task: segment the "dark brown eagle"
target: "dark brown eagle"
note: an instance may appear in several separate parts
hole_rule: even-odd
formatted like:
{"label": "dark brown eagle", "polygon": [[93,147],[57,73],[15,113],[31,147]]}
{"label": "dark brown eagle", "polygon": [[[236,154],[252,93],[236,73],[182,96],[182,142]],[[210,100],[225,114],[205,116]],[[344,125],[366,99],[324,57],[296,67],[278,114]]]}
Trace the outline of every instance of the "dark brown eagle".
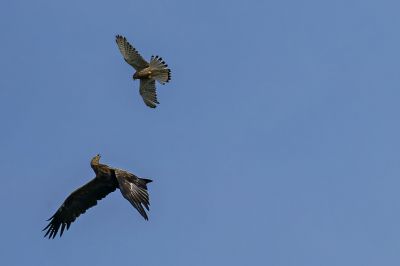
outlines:
{"label": "dark brown eagle", "polygon": [[149,196],[147,190],[147,183],[153,182],[152,180],[137,177],[133,174],[120,169],[110,167],[99,162],[100,156],[99,154],[91,159],[91,166],[97,176],[86,184],[69,195],[61,206],[52,217],[48,219],[49,223],[42,231],[46,231],[45,237],[54,238],[60,229],[60,238],[66,228],[68,230],[72,222],[87,210],[97,204],[97,201],[105,197],[112,192],[119,188],[122,194],[147,221],[148,217],[144,208],[149,209]]}
{"label": "dark brown eagle", "polygon": [[146,105],[154,109],[159,103],[157,99],[156,87],[155,80],[164,85],[171,79],[171,72],[167,65],[160,56],[151,56],[150,62],[147,62],[129,42],[123,36],[117,35],[116,40],[118,47],[126,62],[132,66],[136,71],[133,76],[133,79],[140,79],[140,89],[139,91]]}

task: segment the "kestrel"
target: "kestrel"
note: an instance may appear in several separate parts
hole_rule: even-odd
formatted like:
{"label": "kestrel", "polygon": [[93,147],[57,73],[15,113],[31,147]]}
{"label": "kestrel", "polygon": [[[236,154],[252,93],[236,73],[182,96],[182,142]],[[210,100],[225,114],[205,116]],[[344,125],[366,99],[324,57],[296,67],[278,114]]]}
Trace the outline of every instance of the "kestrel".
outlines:
{"label": "kestrel", "polygon": [[132,66],[136,71],[133,76],[133,80],[140,79],[140,89],[139,91],[146,105],[154,109],[159,103],[157,99],[156,87],[155,80],[164,85],[171,79],[171,72],[167,65],[160,56],[151,56],[149,64],[128,41],[123,36],[117,35],[116,40],[118,47],[126,62]]}
{"label": "kestrel", "polygon": [[86,184],[76,190],[67,197],[62,205],[50,219],[49,223],[43,230],[47,230],[45,235],[50,239],[55,237],[60,229],[60,238],[66,227],[67,231],[73,221],[87,210],[96,205],[98,200],[100,200],[112,192],[119,188],[122,194],[138,211],[146,221],[148,217],[144,208],[149,209],[149,197],[146,185],[153,181],[149,179],[140,178],[129,172],[119,169],[110,167],[99,162],[101,155],[97,155],[91,159],[91,166],[96,175],[96,177]]}

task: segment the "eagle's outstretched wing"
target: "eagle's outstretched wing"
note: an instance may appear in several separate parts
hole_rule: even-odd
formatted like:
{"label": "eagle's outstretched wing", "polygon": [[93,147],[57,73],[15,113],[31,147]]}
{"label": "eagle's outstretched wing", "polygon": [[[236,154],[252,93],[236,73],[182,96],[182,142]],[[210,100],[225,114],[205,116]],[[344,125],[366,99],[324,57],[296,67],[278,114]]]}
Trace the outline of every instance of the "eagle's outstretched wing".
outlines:
{"label": "eagle's outstretched wing", "polygon": [[153,182],[151,181],[153,180],[140,178],[128,172],[119,169],[115,169],[115,174],[117,178],[119,184],[119,188],[122,194],[138,211],[144,218],[146,220],[148,220],[148,217],[144,208],[149,209],[149,195],[147,191],[147,183]]}
{"label": "eagle's outstretched wing", "polygon": [[157,99],[157,95],[156,91],[155,80],[153,79],[141,79],[140,82],[140,89],[139,91],[146,105],[152,108],[156,108],[157,104],[159,104],[158,100]]}
{"label": "eagle's outstretched wing", "polygon": [[73,221],[80,215],[86,212],[86,210],[96,205],[98,200],[100,200],[112,192],[117,188],[118,184],[115,179],[107,178],[95,178],[69,195],[61,206],[51,218],[49,223],[43,230],[43,231],[47,230],[45,237],[48,236],[48,238],[54,238],[57,234],[61,226],[60,236],[61,237],[66,227],[67,231]]}
{"label": "eagle's outstretched wing", "polygon": [[127,63],[134,67],[136,71],[142,70],[143,69],[149,66],[149,63],[145,60],[143,58],[133,46],[127,41],[125,37],[118,35],[116,37],[116,42],[120,51],[124,58]]}

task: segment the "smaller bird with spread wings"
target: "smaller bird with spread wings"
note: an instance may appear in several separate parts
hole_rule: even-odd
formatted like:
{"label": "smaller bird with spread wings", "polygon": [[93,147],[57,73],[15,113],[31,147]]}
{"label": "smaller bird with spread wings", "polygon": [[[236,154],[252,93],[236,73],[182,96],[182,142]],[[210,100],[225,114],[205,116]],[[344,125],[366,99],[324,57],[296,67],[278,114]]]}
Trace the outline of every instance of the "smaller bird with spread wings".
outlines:
{"label": "smaller bird with spread wings", "polygon": [[100,156],[99,154],[91,159],[91,166],[96,175],[95,178],[73,192],[67,197],[63,203],[49,220],[49,224],[42,230],[46,232],[44,237],[54,238],[60,230],[61,237],[65,229],[69,229],[70,225],[82,214],[83,214],[90,208],[96,205],[98,201],[102,199],[118,188],[122,194],[142,216],[145,220],[149,220],[145,209],[149,211],[149,196],[146,185],[153,180],[138,177],[132,173],[100,163]]}
{"label": "smaller bird with spread wings", "polygon": [[127,40],[126,38],[120,35],[116,35],[116,42],[120,51],[123,56],[125,61],[133,67],[136,71],[133,76],[133,80],[140,79],[140,89],[139,91],[146,105],[151,108],[155,108],[159,103],[157,99],[156,86],[156,81],[163,85],[168,82],[171,78],[171,72],[167,65],[160,56],[151,56],[150,62],[147,62],[138,52]]}

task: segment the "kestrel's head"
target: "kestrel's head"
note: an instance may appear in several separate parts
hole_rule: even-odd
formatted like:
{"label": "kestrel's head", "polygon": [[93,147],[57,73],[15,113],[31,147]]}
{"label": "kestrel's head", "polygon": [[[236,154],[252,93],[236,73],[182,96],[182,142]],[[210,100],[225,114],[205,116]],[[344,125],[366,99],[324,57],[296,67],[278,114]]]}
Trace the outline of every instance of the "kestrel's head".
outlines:
{"label": "kestrel's head", "polygon": [[139,79],[138,74],[137,76],[137,72],[136,71],[133,75],[133,80]]}

